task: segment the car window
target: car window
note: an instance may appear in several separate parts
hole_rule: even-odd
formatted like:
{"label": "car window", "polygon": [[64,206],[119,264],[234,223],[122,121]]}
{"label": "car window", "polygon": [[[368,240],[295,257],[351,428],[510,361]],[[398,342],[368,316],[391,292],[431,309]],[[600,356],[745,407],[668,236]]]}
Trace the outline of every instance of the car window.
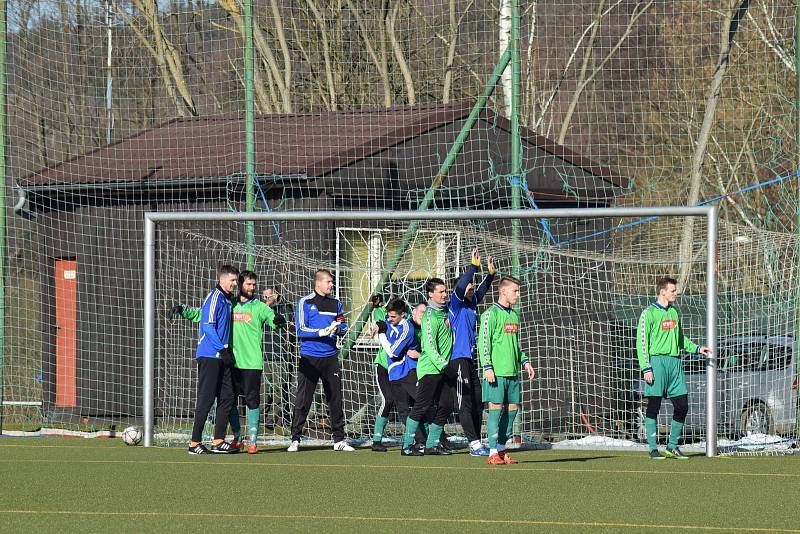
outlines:
{"label": "car window", "polygon": [[749,372],[759,370],[762,364],[762,357],[764,350],[764,344],[760,342],[744,342],[740,343],[728,345],[720,353],[723,370],[730,372]]}
{"label": "car window", "polygon": [[772,370],[778,370],[786,368],[789,363],[789,351],[787,346],[781,345],[767,344],[762,357],[762,369],[767,371]]}

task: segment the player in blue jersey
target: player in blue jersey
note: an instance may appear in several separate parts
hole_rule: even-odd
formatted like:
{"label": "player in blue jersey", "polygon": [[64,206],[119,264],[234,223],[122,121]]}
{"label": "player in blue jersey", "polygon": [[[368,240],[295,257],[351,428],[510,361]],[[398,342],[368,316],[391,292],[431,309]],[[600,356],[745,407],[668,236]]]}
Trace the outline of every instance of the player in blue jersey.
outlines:
{"label": "player in blue jersey", "polygon": [[[405,421],[416,397],[416,361],[419,356],[419,339],[413,322],[406,317],[407,305],[401,298],[392,299],[387,305],[385,321],[376,322],[377,335],[387,362],[387,380],[393,401],[396,406],[400,420]],[[418,441],[424,441],[425,436],[424,429],[419,428],[416,436]]]}
{"label": "player in blue jersey", "polygon": [[489,450],[483,446],[480,437],[483,408],[481,384],[477,371],[476,346],[477,305],[481,303],[494,279],[495,267],[491,256],[487,257],[487,274],[476,290],[472,280],[481,267],[481,258],[477,247],[472,250],[471,263],[457,282],[448,305],[448,318],[453,336],[453,350],[448,366],[447,374],[454,382],[455,399],[454,403],[458,412],[460,422],[469,441],[470,454],[474,456],[488,456]]}
{"label": "player in blue jersey", "polygon": [[289,452],[298,451],[302,433],[317,385],[321,379],[328,406],[334,443],[333,448],[337,451],[351,451],[355,450],[345,440],[341,374],[336,338],[347,333],[347,325],[344,321],[342,302],[331,296],[334,286],[332,273],[324,269],[316,271],[314,278],[314,291],[300,299],[295,311],[295,324],[297,337],[300,341],[300,359],[298,365],[297,390],[292,418],[292,434]]}
{"label": "player in blue jersey", "polygon": [[[193,455],[211,453],[235,453],[240,450],[224,441],[230,411],[234,401],[234,392],[232,380],[232,372],[235,362],[230,344],[232,327],[232,294],[237,285],[238,269],[229,265],[222,265],[218,272],[218,283],[204,299],[201,311],[200,330],[195,357],[198,368],[197,396],[192,434],[188,452]],[[215,400],[217,404],[215,418],[214,437],[210,451],[202,443],[202,432],[209,412]]]}

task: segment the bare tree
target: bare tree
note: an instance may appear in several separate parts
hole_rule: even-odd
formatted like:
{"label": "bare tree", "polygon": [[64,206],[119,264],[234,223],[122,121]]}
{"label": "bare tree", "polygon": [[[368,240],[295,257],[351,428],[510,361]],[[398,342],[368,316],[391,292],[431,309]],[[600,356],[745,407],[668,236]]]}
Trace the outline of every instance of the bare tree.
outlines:
{"label": "bare tree", "polygon": [[[160,9],[156,0],[131,0],[132,4],[137,8],[142,15],[141,19],[133,17],[118,5],[116,1],[112,0],[116,11],[135,32],[137,36],[156,62],[161,73],[162,80],[169,96],[175,101],[178,114],[182,116],[187,112],[191,115],[197,115],[197,110],[185,78],[181,55],[164,31],[160,19]],[[146,30],[150,33],[152,40],[147,35]]]}
{"label": "bare tree", "polygon": [[[686,205],[696,205],[699,199],[700,189],[702,178],[702,166],[714,121],[724,79],[728,69],[731,47],[741,19],[746,14],[749,4],[749,0],[744,0],[740,5],[738,0],[727,0],[720,33],[719,53],[715,70],[708,87],[706,102],[702,124],[697,136],[691,168]],[[694,223],[694,218],[687,217],[682,232],[679,253],[680,269],[678,281],[681,288],[685,287],[691,271],[691,248]]]}
{"label": "bare tree", "polygon": [[416,94],[413,77],[411,70],[406,60],[402,46],[398,38],[395,26],[399,11],[403,3],[401,0],[396,0],[391,10],[387,12],[385,23],[389,40],[393,54],[404,81],[408,103],[411,105],[416,105]]}
{"label": "bare tree", "polygon": [[587,75],[587,71],[598,29],[600,28],[605,0],[601,0],[597,13],[582,65],[579,74],[576,87],[561,126],[560,132],[557,140],[559,144],[564,144],[570,126],[571,120],[583,92],[598,74],[602,72],[605,65],[617,52],[628,37],[638,21],[653,5],[655,0],[651,0],[646,3],[639,2],[634,9],[624,32],[619,37],[617,42],[594,69]]}

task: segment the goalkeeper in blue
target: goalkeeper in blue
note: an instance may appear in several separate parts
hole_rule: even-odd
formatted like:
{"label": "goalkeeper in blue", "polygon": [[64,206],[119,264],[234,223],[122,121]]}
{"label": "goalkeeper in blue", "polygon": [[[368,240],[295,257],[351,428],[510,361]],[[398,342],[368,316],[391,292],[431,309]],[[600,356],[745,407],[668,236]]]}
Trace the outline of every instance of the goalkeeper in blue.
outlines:
{"label": "goalkeeper in blue", "polygon": [[[637,330],[637,354],[640,367],[645,383],[644,394],[647,399],[645,427],[650,459],[659,460],[666,458],[687,459],[677,446],[688,411],[688,391],[681,361],[681,351],[711,355],[711,349],[697,345],[684,336],[680,322],[679,312],[673,305],[677,297],[677,281],[669,277],[661,277],[656,284],[657,298],[640,315]],[[673,415],[667,446],[662,456],[657,447],[657,419],[663,397],[669,398],[673,406]]]}
{"label": "goalkeeper in blue", "polygon": [[525,370],[529,379],[533,379],[535,375],[534,369],[519,344],[520,323],[518,314],[513,308],[520,296],[520,281],[512,277],[504,276],[499,283],[499,293],[497,302],[486,310],[481,317],[478,345],[480,360],[484,375],[483,390],[483,398],[488,404],[488,414],[487,430],[490,452],[488,463],[492,465],[513,464],[518,463],[505,452],[505,445],[513,432],[513,426],[521,400],[519,373],[521,369]]}
{"label": "goalkeeper in blue", "polygon": [[455,382],[455,404],[461,425],[469,442],[470,456],[489,456],[489,451],[481,442],[480,436],[483,413],[483,405],[481,383],[478,377],[476,361],[476,343],[477,307],[482,301],[494,279],[495,268],[491,255],[487,259],[487,273],[476,290],[473,283],[473,277],[481,270],[481,259],[477,247],[472,250],[471,263],[456,283],[448,305],[448,317],[453,337],[453,347],[447,373]]}

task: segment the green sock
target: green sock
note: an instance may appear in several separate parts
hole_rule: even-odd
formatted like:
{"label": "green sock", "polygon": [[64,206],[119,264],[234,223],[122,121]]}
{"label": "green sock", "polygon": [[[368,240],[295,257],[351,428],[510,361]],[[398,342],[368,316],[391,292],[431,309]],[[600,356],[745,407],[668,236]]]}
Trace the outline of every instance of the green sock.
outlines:
{"label": "green sock", "polygon": [[419,425],[419,422],[408,417],[405,424],[405,432],[403,442],[403,448],[409,447],[413,444],[416,431]]}
{"label": "green sock", "polygon": [[651,451],[657,449],[657,423],[656,419],[645,417],[645,429],[648,446]]}
{"label": "green sock", "polygon": [[507,408],[501,408],[501,415],[498,424],[498,428],[497,447],[498,451],[505,449],[505,446],[508,440],[507,430],[508,422],[508,413]]}
{"label": "green sock", "polygon": [[488,409],[487,431],[487,435],[490,449],[496,449],[497,447],[500,422],[502,410],[498,409]]}
{"label": "green sock", "polygon": [[[517,408],[513,410],[509,409],[504,417],[506,421],[504,436],[505,440],[498,444],[504,447],[509,439],[513,437],[513,428],[518,411]],[[502,427],[502,418],[501,419],[501,429]]]}
{"label": "green sock", "polygon": [[441,435],[444,427],[436,424],[431,424],[426,443],[426,448],[434,448],[438,446]]}
{"label": "green sock", "polygon": [[377,443],[382,442],[383,432],[388,422],[388,417],[377,416],[375,421],[374,430],[372,441]]}
{"label": "green sock", "polygon": [[260,408],[250,409],[248,407],[247,414],[247,421],[249,441],[251,444],[255,444],[257,442],[257,438],[260,425]]}
{"label": "green sock", "polygon": [[677,445],[682,432],[684,426],[684,422],[678,422],[673,419],[671,423],[671,427],[668,442],[668,447],[673,450]]}
{"label": "green sock", "polygon": [[235,441],[241,441],[241,428],[240,417],[238,407],[233,406],[229,413],[229,422]]}

